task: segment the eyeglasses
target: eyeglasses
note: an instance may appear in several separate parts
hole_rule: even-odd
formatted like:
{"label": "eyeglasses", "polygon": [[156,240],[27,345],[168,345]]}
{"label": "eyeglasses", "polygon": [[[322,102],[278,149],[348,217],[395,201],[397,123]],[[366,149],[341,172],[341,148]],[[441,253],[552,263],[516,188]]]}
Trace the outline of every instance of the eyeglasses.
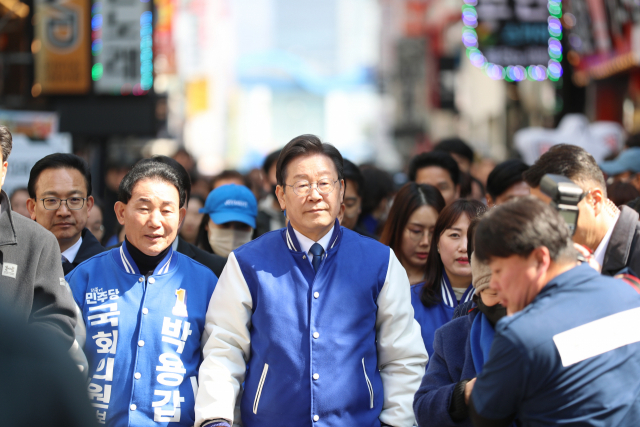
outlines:
{"label": "eyeglasses", "polygon": [[84,205],[86,198],[72,197],[73,198],[62,199],[53,197],[38,199],[43,202],[44,209],[49,210],[58,210],[61,206],[62,202],[65,202],[69,210],[80,210]]}
{"label": "eyeglasses", "polygon": [[407,227],[406,229],[409,233],[409,236],[412,241],[417,242],[421,242],[424,237],[426,233],[429,238],[429,241],[431,241],[433,237],[433,230],[428,230],[423,228],[419,230],[412,229]]}
{"label": "eyeglasses", "polygon": [[334,181],[327,179],[322,179],[315,183],[311,183],[305,180],[296,182],[292,185],[285,184],[285,186],[291,187],[296,195],[301,196],[306,196],[310,194],[314,185],[319,193],[325,195],[329,194],[335,189],[335,184],[338,180]]}

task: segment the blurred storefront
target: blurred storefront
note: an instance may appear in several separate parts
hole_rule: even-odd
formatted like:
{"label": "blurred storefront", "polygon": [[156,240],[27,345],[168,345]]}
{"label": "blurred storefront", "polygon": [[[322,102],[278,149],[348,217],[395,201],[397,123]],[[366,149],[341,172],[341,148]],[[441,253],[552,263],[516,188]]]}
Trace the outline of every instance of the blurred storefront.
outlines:
{"label": "blurred storefront", "polygon": [[627,131],[635,133],[640,130],[640,7],[636,2],[621,0],[613,0],[605,2],[601,0],[572,0],[567,8],[564,21],[567,35],[567,61],[576,69],[573,78],[575,84],[587,89],[587,111],[591,119],[616,121],[624,124]]}
{"label": "blurred storefront", "polygon": [[[166,128],[166,99],[154,93],[154,5],[153,1],[123,0],[116,2],[101,0],[0,0],[0,106],[3,118],[19,141],[29,141],[31,154],[58,151],[73,151],[84,156],[90,163],[95,176],[94,193],[99,196],[104,188],[104,176],[108,164],[125,165],[140,157],[140,148]],[[25,118],[54,123],[52,135],[62,135],[66,143],[55,145],[50,138],[36,138],[13,126]],[[9,175],[24,162],[17,156],[10,164]],[[28,147],[21,143],[17,147]]]}
{"label": "blurred storefront", "polygon": [[0,0],[0,109],[56,113],[59,132],[70,134],[74,150],[91,161],[96,175],[105,176],[108,165],[128,165],[144,154],[172,154],[181,146],[193,154],[199,173],[210,176],[230,166],[245,171],[260,165],[265,155],[301,133],[315,133],[337,146],[354,162],[372,162],[388,170],[401,170],[411,156],[445,137],[459,136],[470,142],[481,156],[500,160],[514,153],[514,134],[524,127],[554,128],[567,113],[582,113],[592,120],[606,120],[623,123],[628,132],[640,129],[640,6],[628,0],[519,0],[325,0],[117,0]]}
{"label": "blurred storefront", "polygon": [[513,154],[513,136],[518,129],[530,126],[553,127],[557,114],[563,112],[562,93],[563,81],[562,54],[561,3],[556,1],[538,0],[514,2],[489,0],[466,0],[462,3],[454,0],[383,0],[382,73],[383,90],[395,99],[395,138],[405,157],[427,149],[441,138],[458,136],[468,141],[481,156],[500,160]]}

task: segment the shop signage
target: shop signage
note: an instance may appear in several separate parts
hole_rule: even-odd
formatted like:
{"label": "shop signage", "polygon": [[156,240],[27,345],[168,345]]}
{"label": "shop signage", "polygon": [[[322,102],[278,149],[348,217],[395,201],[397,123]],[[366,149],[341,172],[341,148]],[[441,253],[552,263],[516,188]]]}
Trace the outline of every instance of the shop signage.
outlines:
{"label": "shop signage", "polygon": [[537,80],[558,80],[562,74],[560,62],[562,58],[562,25],[560,19],[562,15],[562,0],[465,0],[462,8],[463,34],[463,42],[466,48],[468,57],[472,64],[484,70],[488,76],[494,79],[504,79],[510,81],[518,81],[526,79]]}
{"label": "shop signage", "polygon": [[150,1],[130,0],[106,1],[94,1],[91,13],[92,45],[91,49],[94,61],[91,73],[95,92],[101,94],[128,95],[143,95],[150,89],[153,83],[153,21]]}
{"label": "shop signage", "polygon": [[47,94],[82,94],[88,92],[90,88],[90,63],[88,33],[89,0],[35,0],[35,38],[33,48],[35,55],[35,84],[40,85],[38,93]]}

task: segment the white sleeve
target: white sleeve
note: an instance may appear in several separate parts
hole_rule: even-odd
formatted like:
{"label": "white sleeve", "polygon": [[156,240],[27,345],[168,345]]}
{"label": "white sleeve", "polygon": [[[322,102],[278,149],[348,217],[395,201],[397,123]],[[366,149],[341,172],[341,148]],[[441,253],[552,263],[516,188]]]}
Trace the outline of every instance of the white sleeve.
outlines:
{"label": "white sleeve", "polygon": [[203,349],[204,359],[199,371],[199,386],[195,406],[195,427],[199,427],[205,421],[215,419],[225,419],[232,423],[234,419],[234,409],[246,371],[246,362],[250,356],[250,330],[252,310],[252,299],[248,286],[233,252],[232,251],[210,300],[206,316],[205,332],[209,337]]}
{"label": "white sleeve", "polygon": [[383,408],[379,418],[381,422],[398,427],[412,427],[415,422],[412,406],[414,395],[419,387],[428,361],[428,356],[422,339],[420,326],[415,320],[410,294],[410,285],[407,274],[391,249],[386,281],[377,299],[378,308],[376,324],[378,361],[384,392]]}

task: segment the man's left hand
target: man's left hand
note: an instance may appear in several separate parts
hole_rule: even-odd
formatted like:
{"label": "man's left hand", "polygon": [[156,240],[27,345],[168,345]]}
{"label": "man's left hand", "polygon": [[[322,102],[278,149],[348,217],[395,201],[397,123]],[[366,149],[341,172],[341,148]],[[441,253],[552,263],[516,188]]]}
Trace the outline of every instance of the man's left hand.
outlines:
{"label": "man's left hand", "polygon": [[465,402],[468,406],[469,402],[469,401],[474,385],[476,381],[477,377],[476,377],[467,382],[465,386]]}

